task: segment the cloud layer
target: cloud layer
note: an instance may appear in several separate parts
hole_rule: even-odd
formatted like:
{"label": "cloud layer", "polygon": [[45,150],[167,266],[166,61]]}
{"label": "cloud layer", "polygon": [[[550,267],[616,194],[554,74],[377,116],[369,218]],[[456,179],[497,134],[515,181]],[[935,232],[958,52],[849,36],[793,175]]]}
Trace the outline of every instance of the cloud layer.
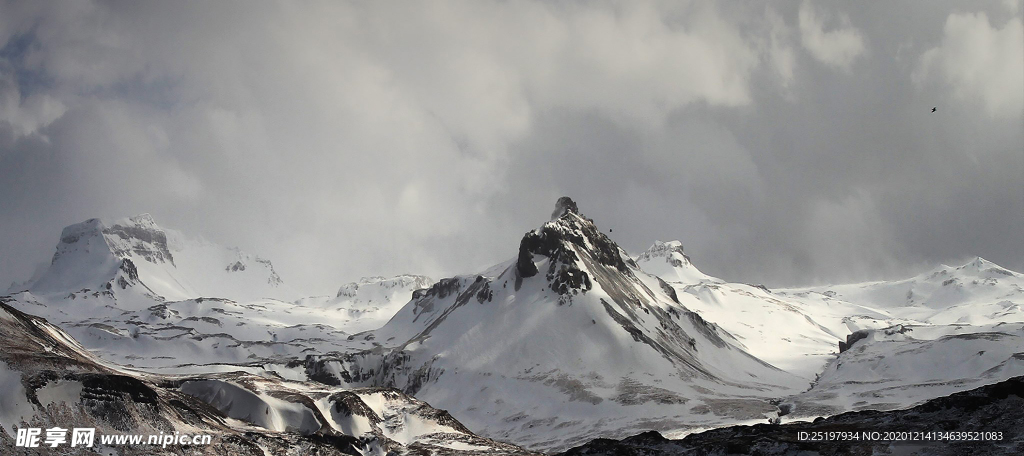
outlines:
{"label": "cloud layer", "polygon": [[803,45],[813,57],[826,65],[848,71],[855,60],[866,52],[865,40],[860,31],[850,25],[849,18],[843,14],[838,14],[838,27],[831,30],[826,30],[822,19],[812,2],[805,0],[800,6],[798,20]]}
{"label": "cloud layer", "polygon": [[[701,268],[729,279],[784,284],[871,278],[978,255],[1024,270],[1022,128],[1021,17],[998,1],[967,13],[942,5],[909,15],[905,5],[715,2],[460,2],[158,3],[118,4],[84,1],[72,3],[11,2],[0,19],[0,178],[0,281],[23,280],[51,254],[61,226],[89,218],[153,213],[159,223],[270,257],[286,281],[312,292],[326,292],[361,275],[415,272],[439,275],[468,272],[513,256],[521,234],[544,221],[557,197],[567,193],[629,250],[640,251],[656,239],[680,238]],[[892,27],[892,17],[913,17],[908,25]]]}
{"label": "cloud layer", "polygon": [[985,13],[951,14],[945,23],[943,40],[940,45],[930,49],[922,55],[919,66],[913,76],[916,83],[923,85],[932,79],[947,83],[958,98],[966,102],[979,101],[990,115],[1013,118],[1018,117],[1024,109],[1024,74],[1024,26],[1020,20],[1009,20],[1000,28],[993,27]]}

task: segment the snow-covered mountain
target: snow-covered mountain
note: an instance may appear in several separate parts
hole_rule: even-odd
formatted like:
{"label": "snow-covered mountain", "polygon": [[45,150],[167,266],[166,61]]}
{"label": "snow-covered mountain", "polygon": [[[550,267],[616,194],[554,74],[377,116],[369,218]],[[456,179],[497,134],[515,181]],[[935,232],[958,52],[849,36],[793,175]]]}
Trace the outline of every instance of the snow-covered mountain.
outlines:
{"label": "snow-covered mountain", "polygon": [[657,242],[635,259],[641,269],[662,279],[672,287],[681,303],[707,320],[713,321],[740,341],[742,347],[755,356],[787,371],[809,379],[822,369],[822,365],[836,352],[836,341],[844,338],[847,330],[840,320],[849,315],[883,316],[869,308],[849,303],[832,307],[817,303],[810,304],[792,299],[784,299],[764,286],[728,282],[701,272],[685,254],[680,241]]}
{"label": "snow-covered mountain", "polygon": [[136,368],[174,372],[199,372],[241,369],[256,373],[273,372],[291,379],[298,375],[288,365],[310,353],[357,350],[371,346],[363,341],[349,341],[349,335],[382,326],[410,298],[414,290],[429,285],[430,280],[421,276],[401,276],[389,279],[375,278],[344,286],[335,297],[316,297],[287,300],[298,294],[286,286],[266,259],[157,226],[150,216],[144,215],[111,223],[94,219],[64,228],[50,266],[28,285],[11,294],[11,306],[54,322],[103,359]]}
{"label": "snow-covered mountain", "polygon": [[[44,320],[21,312],[7,305],[8,297],[0,299],[0,382],[3,386],[0,404],[0,447],[14,452],[17,429],[29,427],[95,428],[95,447],[71,447],[66,443],[58,448],[19,449],[27,454],[132,454],[163,455],[182,454],[213,455],[320,454],[378,455],[419,454],[471,455],[480,454],[529,454],[520,448],[477,436],[448,414],[393,389],[341,389],[237,372],[217,374],[169,376],[137,372],[98,359],[66,333]],[[102,445],[102,436],[123,435],[211,435],[210,445]]]}
{"label": "snow-covered mountain", "polygon": [[881,319],[854,313],[842,319],[848,330],[839,355],[829,362],[812,389],[794,398],[809,413],[826,414],[850,410],[903,408],[935,398],[1024,374],[1024,274],[1013,272],[981,258],[977,258],[959,267],[942,266],[909,279],[789,290],[778,293],[807,301],[840,305],[857,302],[876,309],[887,318]]}
{"label": "snow-covered mountain", "polygon": [[85,290],[110,290],[114,287],[138,286],[157,297],[171,301],[205,297],[229,297],[236,300],[245,301],[263,298],[294,299],[298,297],[295,291],[286,286],[274,269],[270,261],[234,248],[226,248],[201,239],[188,238],[181,233],[160,228],[149,214],[142,215],[107,223],[95,218],[66,227],[63,231],[50,266],[39,278],[26,286],[27,290],[39,295]]}
{"label": "snow-covered mountain", "polygon": [[[728,282],[702,273],[684,252],[680,241],[658,242],[633,260],[581,213],[571,199],[561,199],[550,221],[524,235],[513,258],[479,273],[433,281],[423,276],[373,277],[342,286],[334,296],[304,297],[286,287],[267,260],[160,227],[148,215],[107,223],[95,219],[65,228],[50,266],[0,299],[12,310],[43,317],[73,351],[66,357],[86,359],[110,373],[199,398],[233,430],[238,422],[279,436],[329,427],[343,433],[366,435],[405,451],[430,441],[429,433],[459,434],[457,425],[420,432],[408,414],[433,404],[480,435],[543,450],[564,449],[595,437],[621,437],[656,428],[674,437],[697,430],[745,422],[761,422],[784,404],[791,420],[856,410],[900,408],[1024,374],[1024,276],[979,258],[959,267],[942,266],[910,279],[819,287],[782,289]],[[317,402],[347,390],[367,406],[366,420],[326,416],[329,404]],[[464,441],[423,451],[427,453],[501,445]],[[35,373],[14,366],[1,374],[8,379]],[[27,410],[20,403],[0,401],[1,412]],[[50,369],[61,375],[79,368],[59,363]],[[280,445],[312,445],[293,435]],[[323,417],[306,406],[315,402]]]}
{"label": "snow-covered mountain", "polygon": [[728,283],[701,273],[683,256],[679,242],[658,243],[637,258],[642,268],[659,273],[676,290],[681,303],[735,336],[751,354],[795,374],[816,379],[811,390],[791,398],[802,416],[826,415],[850,410],[899,408],[1018,375],[1024,375],[1024,333],[1020,332],[1024,322],[1024,276],[980,258],[958,267],[942,266],[909,279],[820,287],[770,290],[762,286]]}
{"label": "snow-covered mountain", "polygon": [[671,429],[756,419],[775,408],[767,400],[800,391],[807,383],[748,354],[733,337],[679,303],[671,286],[639,269],[632,259],[578,210],[572,199],[560,199],[553,219],[521,238],[518,255],[490,274],[452,277],[419,291],[384,327],[355,337],[379,346],[365,352],[314,356],[306,361],[310,377],[328,383],[395,387],[448,410],[482,434],[539,449],[563,448],[596,436],[623,435],[652,427]]}
{"label": "snow-covered mountain", "polygon": [[702,273],[684,254],[680,241],[656,242],[652,247],[637,257],[636,262],[644,271],[658,276],[671,286],[680,302],[709,321],[714,322],[737,339],[742,347],[755,356],[789,372],[811,380],[837,352],[837,341],[843,340],[850,331],[844,321],[852,315],[880,322],[876,326],[887,326],[894,323],[889,315],[869,307],[843,301],[819,301],[795,298],[784,293],[774,292],[763,286],[728,282]]}
{"label": "snow-covered mountain", "polygon": [[661,278],[668,282],[686,285],[707,282],[722,282],[703,273],[692,264],[689,257],[684,253],[683,245],[679,240],[665,242],[657,241],[647,250],[635,258],[636,263],[643,271]]}
{"label": "snow-covered mountain", "polygon": [[944,265],[909,279],[787,290],[788,294],[820,294],[832,299],[860,303],[864,305],[887,310],[902,318],[934,324],[984,324],[1021,321],[1020,311],[1021,297],[1024,293],[1024,275],[1007,269],[982,258],[978,257],[965,264],[957,267]]}

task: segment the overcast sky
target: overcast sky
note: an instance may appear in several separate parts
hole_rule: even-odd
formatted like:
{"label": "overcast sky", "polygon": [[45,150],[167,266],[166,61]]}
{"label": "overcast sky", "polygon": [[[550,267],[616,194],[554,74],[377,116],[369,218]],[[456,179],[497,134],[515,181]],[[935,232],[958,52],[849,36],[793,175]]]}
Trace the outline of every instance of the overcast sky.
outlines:
{"label": "overcast sky", "polygon": [[4,2],[0,8],[0,285],[24,279],[51,257],[63,226],[93,217],[119,218],[149,211],[159,224],[270,258],[285,281],[310,293],[329,293],[361,276],[421,273],[436,277],[476,271],[514,256],[522,234],[546,221],[558,196],[567,195],[630,253],[639,253],[656,240],[680,239],[697,267],[723,279],[780,286],[895,277],[980,256],[1024,272],[1024,31],[1021,1],[930,1],[758,2],[739,1],[509,2]]}

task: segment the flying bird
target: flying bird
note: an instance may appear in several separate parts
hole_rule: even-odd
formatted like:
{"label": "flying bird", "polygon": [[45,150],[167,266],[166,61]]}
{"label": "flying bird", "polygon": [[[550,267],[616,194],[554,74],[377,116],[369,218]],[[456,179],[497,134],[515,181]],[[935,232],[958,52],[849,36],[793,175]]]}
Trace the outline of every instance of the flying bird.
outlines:
{"label": "flying bird", "polygon": [[933,107],[931,111],[933,113],[935,113],[937,111],[937,107]]}

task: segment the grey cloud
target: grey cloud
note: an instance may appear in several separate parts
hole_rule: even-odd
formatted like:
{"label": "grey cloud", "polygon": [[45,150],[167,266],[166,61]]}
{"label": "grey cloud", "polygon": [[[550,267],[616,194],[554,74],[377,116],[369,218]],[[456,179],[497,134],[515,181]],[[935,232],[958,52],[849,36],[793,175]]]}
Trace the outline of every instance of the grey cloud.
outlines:
{"label": "grey cloud", "polygon": [[851,25],[845,13],[825,14],[826,18],[834,15],[834,20],[828,21],[836,23],[835,27],[827,29],[822,14],[813,3],[805,0],[801,5],[798,15],[798,22],[803,46],[818,60],[827,65],[848,71],[855,60],[867,51],[867,46],[864,38],[860,31]]}
{"label": "grey cloud", "polygon": [[1014,117],[1024,111],[1024,88],[1016,84],[1024,79],[1024,23],[1019,19],[1011,19],[1001,27],[994,27],[985,13],[950,14],[945,24],[943,41],[939,46],[929,49],[921,56],[919,65],[911,76],[917,85],[924,85],[930,80],[938,79],[951,85],[956,96],[964,101],[979,100],[990,115]]}
{"label": "grey cloud", "polygon": [[[832,30],[855,30],[869,50],[804,46],[799,3],[693,2],[578,3],[510,2],[249,4],[168,2],[115,5],[104,2],[9,4],[0,25],[0,228],[0,281],[21,280],[50,255],[62,226],[92,217],[119,217],[150,211],[159,223],[272,258],[285,280],[312,292],[326,292],[361,275],[410,272],[436,275],[469,272],[513,256],[521,234],[545,221],[557,196],[568,195],[630,251],[640,251],[656,239],[680,238],[700,268],[725,278],[773,285],[869,278],[906,273],[924,265],[981,255],[1012,268],[1024,269],[1021,113],[987,116],[984,103],[967,103],[952,84],[914,82],[923,55],[948,46],[947,17],[964,12],[961,3],[841,3],[815,6],[825,45]],[[999,30],[1020,19],[995,0],[975,6]],[[1024,81],[985,80],[974,93],[987,94],[993,84],[1024,91]],[[820,64],[825,55],[836,55],[833,66]]]}

